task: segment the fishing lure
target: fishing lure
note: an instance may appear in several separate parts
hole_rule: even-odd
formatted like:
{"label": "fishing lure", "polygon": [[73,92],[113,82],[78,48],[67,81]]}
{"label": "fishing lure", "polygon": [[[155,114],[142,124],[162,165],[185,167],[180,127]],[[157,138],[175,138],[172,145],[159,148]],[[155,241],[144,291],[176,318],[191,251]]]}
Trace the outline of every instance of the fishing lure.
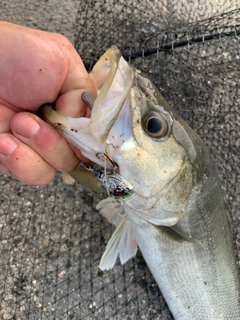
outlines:
{"label": "fishing lure", "polygon": [[103,188],[106,189],[109,194],[117,199],[120,198],[125,199],[130,197],[133,193],[133,188],[131,184],[119,174],[117,173],[107,174],[103,171],[101,170],[97,170],[93,172],[96,178],[97,177],[100,181]]}
{"label": "fishing lure", "polygon": [[122,198],[120,199],[125,199],[130,197],[133,193],[133,186],[125,179],[119,174],[115,172],[107,172],[103,170],[98,168],[97,166],[95,167],[92,166],[81,162],[79,166],[84,168],[89,171],[91,171],[94,175],[100,182],[102,187],[106,190],[109,195],[112,196],[117,199]]}

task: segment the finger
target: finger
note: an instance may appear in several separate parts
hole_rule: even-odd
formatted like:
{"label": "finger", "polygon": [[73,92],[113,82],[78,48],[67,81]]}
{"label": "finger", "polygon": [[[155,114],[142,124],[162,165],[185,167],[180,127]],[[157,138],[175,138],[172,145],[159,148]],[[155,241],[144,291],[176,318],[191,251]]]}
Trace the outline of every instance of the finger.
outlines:
{"label": "finger", "polygon": [[96,94],[96,89],[93,82],[88,73],[79,55],[72,45],[69,41],[62,43],[61,50],[64,56],[67,58],[68,62],[68,72],[61,89],[61,94],[63,94],[74,89],[78,89],[81,88],[93,93],[94,94]]}
{"label": "finger", "polygon": [[82,94],[85,90],[83,89],[77,89],[65,93],[58,98],[56,104],[56,110],[65,115],[71,117],[75,118],[82,117],[90,117],[90,113],[91,113],[90,109],[84,104],[81,98]]}
{"label": "finger", "polygon": [[55,169],[45,161],[44,161],[42,157],[29,147],[20,141],[12,135],[8,133],[0,134],[0,162],[1,164],[0,169],[4,173],[10,173],[19,180],[25,183],[32,185],[40,185],[49,183],[54,178],[55,174]]}
{"label": "finger", "polygon": [[12,131],[15,137],[16,137],[38,153],[42,158],[52,166],[58,170],[65,171],[69,171],[75,168],[79,164],[79,160],[64,138],[52,127],[41,119],[35,115],[28,113],[23,112],[18,114],[12,119],[11,126]]}
{"label": "finger", "polygon": [[[0,96],[11,105],[25,110],[34,111],[43,103],[55,101],[67,74],[68,66],[68,62],[62,54],[59,48],[57,40],[51,40],[52,34],[7,23],[5,28],[1,28],[0,49],[0,55],[3,60],[0,66],[1,75],[0,84]],[[60,41],[61,37],[56,37]],[[12,50],[13,46],[17,50]]]}
{"label": "finger", "polygon": [[16,113],[16,111],[14,111],[11,109],[0,103],[1,114],[0,117],[0,133],[6,132],[10,132],[10,123],[12,118]]}
{"label": "finger", "polygon": [[56,109],[62,113],[71,117],[90,116],[90,110],[82,100],[81,97],[83,92],[90,92],[94,95],[97,95],[97,92],[93,82],[85,68],[83,63],[77,52],[76,53],[75,48],[73,52],[72,45],[69,43],[65,43],[61,48],[64,56],[68,57],[68,72],[63,84],[60,92],[60,96],[56,102]]}
{"label": "finger", "polygon": [[[56,100],[58,96],[70,91],[77,89],[82,89],[95,93],[95,88],[78,54],[68,39],[61,35],[32,29],[7,23],[1,22],[0,23],[7,26],[2,31],[0,40],[0,56],[4,58],[4,63],[0,67],[1,71],[0,88],[0,96],[11,105],[27,111],[36,111],[41,104],[52,102]],[[84,103],[80,103],[77,107],[83,107]],[[12,50],[13,45],[18,50]],[[10,53],[6,56],[6,52]]]}

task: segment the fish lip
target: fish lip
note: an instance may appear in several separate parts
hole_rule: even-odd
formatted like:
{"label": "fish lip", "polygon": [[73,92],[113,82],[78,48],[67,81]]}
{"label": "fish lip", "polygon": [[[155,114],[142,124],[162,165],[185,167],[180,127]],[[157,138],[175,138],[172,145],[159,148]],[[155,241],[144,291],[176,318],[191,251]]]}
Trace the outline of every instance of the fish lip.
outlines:
{"label": "fish lip", "polygon": [[123,58],[120,52],[116,47],[109,48],[109,62],[110,68],[109,72],[101,89],[93,105],[89,126],[92,133],[96,140],[100,142],[105,142],[108,136],[111,129],[118,117],[132,86],[134,76],[132,68],[129,65]]}

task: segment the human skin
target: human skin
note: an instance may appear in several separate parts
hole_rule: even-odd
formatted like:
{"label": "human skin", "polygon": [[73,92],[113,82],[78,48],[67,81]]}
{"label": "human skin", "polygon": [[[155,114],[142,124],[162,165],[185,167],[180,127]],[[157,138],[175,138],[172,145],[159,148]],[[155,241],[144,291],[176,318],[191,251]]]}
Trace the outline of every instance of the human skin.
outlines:
{"label": "human skin", "polygon": [[0,154],[0,172],[12,175],[19,180],[30,185],[41,185],[49,183],[54,177],[56,170],[70,171],[78,165],[79,159],[86,160],[79,151],[70,146],[59,133],[35,114],[42,104],[55,102],[56,109],[62,113],[71,117],[88,117],[90,112],[86,105],[82,102],[81,97],[82,92],[86,91],[96,94],[95,88],[78,54],[70,42],[62,35],[36,30],[0,21]]}

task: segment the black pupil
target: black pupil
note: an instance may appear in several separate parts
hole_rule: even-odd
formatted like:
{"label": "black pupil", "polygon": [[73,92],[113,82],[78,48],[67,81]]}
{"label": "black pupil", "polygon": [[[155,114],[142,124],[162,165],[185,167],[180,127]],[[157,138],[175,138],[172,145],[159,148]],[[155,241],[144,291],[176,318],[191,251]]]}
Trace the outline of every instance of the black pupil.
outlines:
{"label": "black pupil", "polygon": [[158,118],[154,118],[154,117],[149,119],[147,124],[147,128],[150,133],[157,133],[161,131],[162,127],[162,123],[160,119]]}

